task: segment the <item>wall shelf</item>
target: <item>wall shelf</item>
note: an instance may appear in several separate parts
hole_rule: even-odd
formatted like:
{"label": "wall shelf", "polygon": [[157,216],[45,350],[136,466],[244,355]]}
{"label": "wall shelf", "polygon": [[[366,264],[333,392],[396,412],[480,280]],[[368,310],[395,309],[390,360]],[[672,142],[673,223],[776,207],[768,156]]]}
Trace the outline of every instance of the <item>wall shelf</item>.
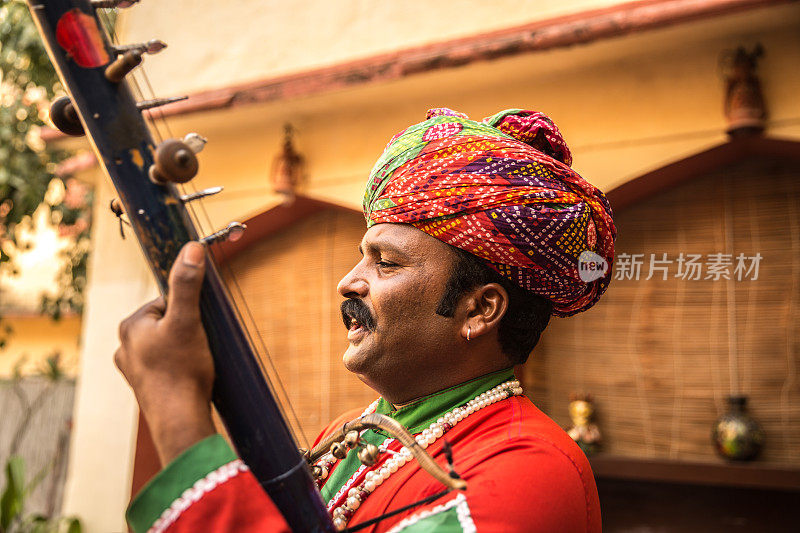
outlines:
{"label": "wall shelf", "polygon": [[599,479],[618,479],[655,482],[748,488],[800,491],[800,468],[792,466],[763,463],[721,463],[674,461],[659,459],[650,459],[626,457],[599,454],[591,457],[590,461],[595,477]]}

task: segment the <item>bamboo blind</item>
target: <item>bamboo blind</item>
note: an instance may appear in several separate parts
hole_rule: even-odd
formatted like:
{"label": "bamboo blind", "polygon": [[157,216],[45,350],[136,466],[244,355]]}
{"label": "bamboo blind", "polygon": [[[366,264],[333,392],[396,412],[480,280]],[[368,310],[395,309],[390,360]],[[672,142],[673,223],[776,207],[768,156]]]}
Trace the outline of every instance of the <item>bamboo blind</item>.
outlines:
{"label": "bamboo blind", "polygon": [[[798,164],[759,159],[721,170],[672,189],[615,214],[618,230],[617,253],[645,254],[640,280],[613,280],[606,295],[592,310],[568,319],[553,319],[523,371],[532,400],[562,426],[569,426],[568,399],[571,391],[590,392],[595,396],[596,418],[603,434],[605,452],[623,456],[693,460],[716,460],[709,436],[714,420],[727,409],[725,398],[734,390],[749,396],[749,413],[759,422],[767,435],[760,461],[800,465],[800,364],[798,360],[800,297],[800,172]],[[700,254],[726,253],[761,256],[758,280],[683,280],[677,277],[677,263],[670,265],[666,281],[660,272],[647,281],[650,254],[676,259],[681,252]]]}
{"label": "bamboo blind", "polygon": [[[235,276],[242,295],[234,294],[234,298],[241,302],[243,296],[251,312],[258,333],[268,348],[270,357],[286,392],[286,397],[293,408],[302,431],[298,433],[296,424],[292,423],[300,445],[306,447],[302,433],[312,442],[319,432],[335,417],[348,410],[365,407],[377,397],[376,393],[364,385],[344,368],[341,359],[347,346],[346,333],[339,309],[342,299],[336,291],[337,282],[361,259],[357,247],[365,230],[364,218],[359,214],[330,209],[307,217],[290,228],[263,240],[233,258],[224,270],[230,282],[231,271]],[[275,380],[269,364],[265,361],[270,379]]]}

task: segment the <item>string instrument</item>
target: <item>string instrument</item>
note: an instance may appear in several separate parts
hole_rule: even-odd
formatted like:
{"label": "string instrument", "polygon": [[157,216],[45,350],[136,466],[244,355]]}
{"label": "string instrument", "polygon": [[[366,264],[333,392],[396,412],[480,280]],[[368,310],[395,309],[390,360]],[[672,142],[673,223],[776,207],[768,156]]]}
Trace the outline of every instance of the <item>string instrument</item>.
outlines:
{"label": "string instrument", "polygon": [[[199,166],[197,155],[206,140],[196,134],[155,143],[143,112],[183,98],[158,98],[137,102],[131,89],[130,74],[142,63],[143,55],[156,53],[166,45],[158,40],[126,45],[113,44],[98,18],[99,10],[131,7],[140,0],[27,0],[31,13],[67,95],[51,104],[51,120],[64,134],[87,137],[119,196],[110,207],[119,218],[125,215],[139,243],[162,294],[166,294],[169,270],[183,245],[195,239],[209,247],[225,239],[235,239],[246,229],[234,221],[222,230],[202,238],[186,206],[222,189],[218,187],[183,195],[180,188],[197,174]],[[372,414],[349,423],[314,449],[301,454],[259,363],[258,355],[213,261],[209,257],[200,298],[201,317],[215,365],[216,376],[212,400],[239,455],[283,515],[292,531],[327,532],[336,530],[313,478],[313,461],[330,449],[342,454],[357,446],[360,430],[380,428],[398,437],[422,466],[449,489],[463,490],[467,485],[452,471],[442,469],[401,425],[382,415]],[[375,461],[379,449],[361,454],[367,463]]]}

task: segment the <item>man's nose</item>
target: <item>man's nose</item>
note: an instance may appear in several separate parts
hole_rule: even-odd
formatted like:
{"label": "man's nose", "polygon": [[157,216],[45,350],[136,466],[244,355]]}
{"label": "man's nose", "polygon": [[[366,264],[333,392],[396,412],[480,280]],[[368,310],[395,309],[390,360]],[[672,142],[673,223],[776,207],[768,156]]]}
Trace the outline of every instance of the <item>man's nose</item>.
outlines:
{"label": "man's nose", "polygon": [[368,283],[358,274],[358,265],[341,279],[337,286],[337,290],[339,294],[346,298],[365,298],[368,292]]}

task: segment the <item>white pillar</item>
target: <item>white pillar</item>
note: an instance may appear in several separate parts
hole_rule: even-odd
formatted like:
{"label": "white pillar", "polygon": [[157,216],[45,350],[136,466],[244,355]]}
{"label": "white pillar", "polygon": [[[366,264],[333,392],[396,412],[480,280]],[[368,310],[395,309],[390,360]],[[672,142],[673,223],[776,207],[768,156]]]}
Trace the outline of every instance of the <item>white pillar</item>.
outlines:
{"label": "white pillar", "polygon": [[137,242],[129,228],[125,241],[120,238],[118,221],[108,209],[109,202],[115,195],[107,177],[103,176],[96,180],[92,235],[92,254],[90,259],[83,320],[82,345],[67,478],[62,510],[65,515],[75,515],[81,519],[87,533],[123,532],[127,530],[124,514],[130,495],[132,466],[135,449],[138,410],[132,393],[113,363],[113,355],[118,345],[118,324],[127,315],[157,294],[151,274],[143,259]]}

